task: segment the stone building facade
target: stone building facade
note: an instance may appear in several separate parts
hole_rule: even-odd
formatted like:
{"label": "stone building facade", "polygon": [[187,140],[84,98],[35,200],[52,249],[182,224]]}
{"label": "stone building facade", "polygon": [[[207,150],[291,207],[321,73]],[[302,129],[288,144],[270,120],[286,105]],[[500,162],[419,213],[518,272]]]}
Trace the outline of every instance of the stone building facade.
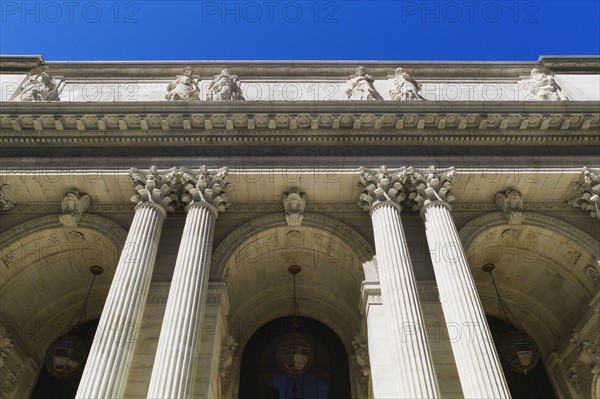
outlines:
{"label": "stone building facade", "polygon": [[[559,398],[600,398],[600,59],[596,57],[543,57],[537,62],[480,63],[408,62],[261,62],[46,62],[40,57],[0,57],[0,141],[1,145],[0,184],[0,393],[5,398],[36,397],[65,383],[75,386],[78,398],[114,397],[289,398],[289,376],[277,370],[274,352],[293,299],[290,265],[300,266],[295,288],[303,329],[313,342],[314,367],[296,378],[306,398],[521,397],[527,379],[515,385],[497,343],[498,319],[532,337],[540,351],[545,388]],[[44,358],[50,345],[75,327],[80,313],[84,324],[97,326],[85,365],[73,382],[43,383]],[[95,278],[85,311],[81,311],[91,279],[90,266],[101,266],[105,272]],[[494,264],[492,276],[481,267]]]}

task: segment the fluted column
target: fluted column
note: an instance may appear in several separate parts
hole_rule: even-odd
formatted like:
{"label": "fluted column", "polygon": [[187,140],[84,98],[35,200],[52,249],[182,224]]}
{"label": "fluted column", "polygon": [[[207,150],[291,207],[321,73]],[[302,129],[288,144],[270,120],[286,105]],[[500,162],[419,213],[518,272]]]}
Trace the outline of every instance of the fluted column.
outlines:
{"label": "fluted column", "polygon": [[459,329],[461,335],[451,341],[452,348],[464,396],[468,398],[510,398],[510,394],[500,362],[479,296],[455,225],[450,212],[449,202],[454,200],[451,190],[454,170],[437,171],[433,166],[425,173],[410,170],[410,181],[411,192],[409,197],[416,202],[415,209],[420,209],[423,217],[441,304],[447,326]]}
{"label": "fluted column", "polygon": [[391,172],[383,165],[378,172],[361,169],[361,193],[358,204],[364,209],[370,211],[374,231],[375,243],[384,310],[388,323],[394,373],[402,398],[439,398],[439,389],[425,330],[423,316],[405,235],[400,219],[401,203],[405,198],[404,188],[405,170]]}
{"label": "fluted column", "polygon": [[194,367],[200,334],[200,326],[204,317],[211,258],[214,227],[218,213],[230,205],[226,191],[229,185],[226,177],[227,169],[221,169],[215,174],[210,174],[204,167],[198,172],[182,169],[182,176],[184,187],[182,201],[188,204],[186,208],[187,215],[168,298],[148,393],[148,398],[184,398],[192,396],[192,390],[194,378]]}
{"label": "fluted column", "polygon": [[130,365],[144,309],[160,238],[162,226],[168,211],[173,211],[178,200],[175,188],[175,177],[172,170],[161,173],[154,168],[144,172],[132,168],[130,175],[135,187],[135,194],[131,200],[137,203],[134,216],[102,313],[95,338],[91,348],[79,386],[76,397],[81,399],[98,398],[115,398],[123,396]]}

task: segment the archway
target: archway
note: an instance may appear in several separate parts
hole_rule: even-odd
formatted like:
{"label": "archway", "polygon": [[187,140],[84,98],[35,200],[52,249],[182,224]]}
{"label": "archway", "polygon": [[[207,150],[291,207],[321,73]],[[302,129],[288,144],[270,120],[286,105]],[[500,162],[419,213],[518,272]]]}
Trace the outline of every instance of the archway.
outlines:
{"label": "archway", "polygon": [[313,319],[301,317],[299,321],[303,331],[309,338],[313,347],[314,363],[306,372],[296,377],[296,392],[292,392],[293,388],[293,377],[283,372],[277,365],[276,350],[290,324],[290,319],[286,317],[274,320],[261,327],[250,339],[243,353],[241,367],[239,399],[286,399],[290,398],[315,399],[342,399],[351,397],[348,358],[343,344],[334,332],[323,324]]}

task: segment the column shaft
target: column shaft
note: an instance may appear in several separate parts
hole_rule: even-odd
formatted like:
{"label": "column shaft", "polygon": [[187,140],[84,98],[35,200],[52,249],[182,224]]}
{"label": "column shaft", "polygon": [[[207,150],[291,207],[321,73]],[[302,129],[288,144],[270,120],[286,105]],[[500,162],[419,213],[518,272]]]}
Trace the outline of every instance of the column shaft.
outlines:
{"label": "column shaft", "polygon": [[432,253],[432,261],[439,292],[440,300],[447,326],[451,330],[456,328],[460,335],[450,340],[463,391],[466,398],[510,398],[510,394],[479,297],[470,269],[448,206],[442,202],[434,202],[425,206],[423,213],[428,244]]}
{"label": "column shaft", "polygon": [[135,213],[106,301],[99,323],[96,335],[89,354],[76,396],[81,399],[98,398],[114,398],[123,396],[130,365],[148,293],[162,228],[166,213],[163,207],[154,203],[142,202],[136,206]]}
{"label": "column shaft", "polygon": [[389,334],[395,375],[403,398],[439,398],[439,390],[424,326],[424,322],[414,275],[403,228],[400,219],[399,206],[391,202],[384,202],[374,205],[371,211],[382,295],[386,317],[390,327]]}
{"label": "column shaft", "polygon": [[194,365],[200,335],[200,327],[204,317],[212,248],[212,241],[215,221],[217,216],[217,210],[214,206],[204,203],[194,203],[189,207],[166,307],[148,393],[148,398],[183,398],[191,396],[194,378]]}

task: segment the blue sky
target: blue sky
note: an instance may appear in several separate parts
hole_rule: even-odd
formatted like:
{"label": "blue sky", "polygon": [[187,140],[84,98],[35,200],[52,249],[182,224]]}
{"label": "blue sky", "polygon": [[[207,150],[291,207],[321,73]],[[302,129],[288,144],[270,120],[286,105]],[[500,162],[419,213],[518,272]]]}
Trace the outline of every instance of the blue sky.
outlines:
{"label": "blue sky", "polygon": [[40,54],[47,60],[231,60],[239,59],[260,60],[328,60],[513,60],[536,61],[539,55],[600,55],[600,1],[492,1],[482,0],[448,1],[331,1],[323,0],[293,1],[281,0],[231,1],[93,0],[21,1],[0,0],[0,54]]}

